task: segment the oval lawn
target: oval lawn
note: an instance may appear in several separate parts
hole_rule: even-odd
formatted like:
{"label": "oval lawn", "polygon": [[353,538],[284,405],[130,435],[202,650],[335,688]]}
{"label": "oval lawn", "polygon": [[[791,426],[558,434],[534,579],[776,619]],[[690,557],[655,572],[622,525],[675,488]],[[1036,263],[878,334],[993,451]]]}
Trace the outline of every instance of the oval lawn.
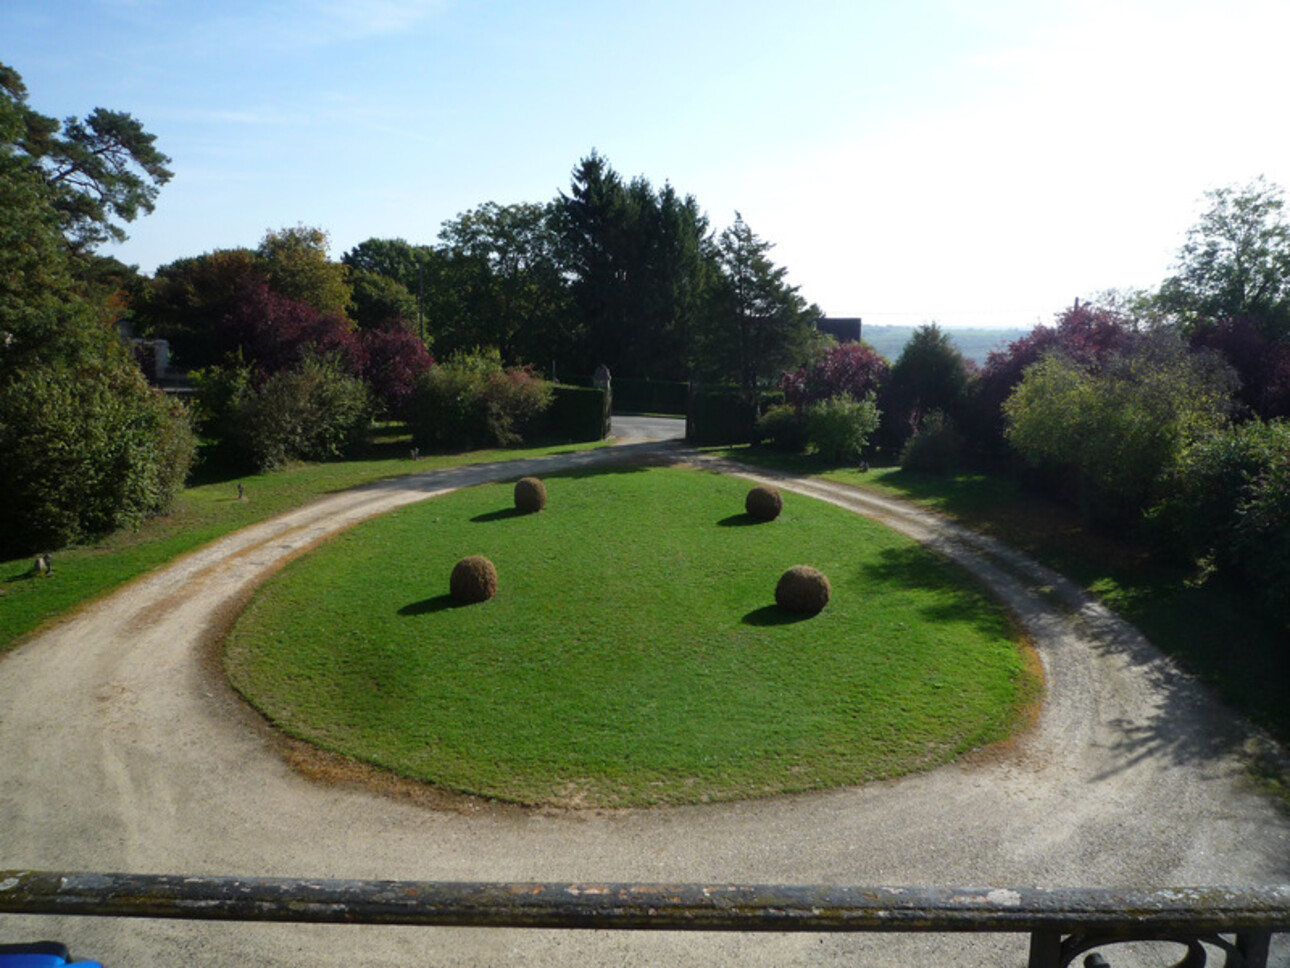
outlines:
{"label": "oval lawn", "polygon": [[[534,515],[514,511],[511,484],[487,485],[447,494],[362,523],[291,564],[260,590],[227,639],[225,662],[233,685],[287,734],[407,777],[458,791],[523,804],[628,806],[735,799],[856,784],[934,766],[1020,729],[1041,688],[1005,610],[960,570],[913,542],[865,518],[788,492],[780,517],[760,523],[743,513],[748,481],[685,468],[610,467],[547,476],[548,506]],[[829,577],[833,596],[821,614],[803,619],[774,605],[776,580],[795,563],[813,566]],[[448,597],[448,579],[456,560],[483,553],[496,564],[500,584],[493,600],[463,607]]]}

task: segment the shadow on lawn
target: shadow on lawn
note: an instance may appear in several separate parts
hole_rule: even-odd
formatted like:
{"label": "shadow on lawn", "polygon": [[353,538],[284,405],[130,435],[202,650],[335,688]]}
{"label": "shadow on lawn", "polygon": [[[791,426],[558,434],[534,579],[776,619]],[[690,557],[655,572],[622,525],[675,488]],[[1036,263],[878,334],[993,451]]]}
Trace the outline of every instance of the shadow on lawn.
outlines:
{"label": "shadow on lawn", "polygon": [[494,511],[482,513],[471,518],[471,521],[477,523],[484,523],[526,516],[527,512],[514,507],[498,509]]}
{"label": "shadow on lawn", "polygon": [[440,612],[464,607],[468,607],[468,603],[461,602],[455,599],[449,594],[443,594],[405,605],[397,610],[397,614],[409,617]]}
{"label": "shadow on lawn", "polygon": [[761,524],[772,523],[758,518],[745,512],[741,514],[736,514],[728,516],[717,521],[718,525],[724,527],[738,527],[753,526]]}
{"label": "shadow on lawn", "polygon": [[794,624],[815,617],[811,614],[791,612],[776,605],[767,605],[749,612],[743,616],[742,622],[747,625],[759,627],[767,627]]}
{"label": "shadow on lawn", "polygon": [[965,573],[932,555],[922,546],[881,549],[876,560],[860,566],[857,577],[865,584],[879,583],[894,588],[919,589],[933,593],[920,609],[925,620],[932,623],[970,622],[989,634],[998,634],[1004,626],[1000,623],[1000,607],[982,585],[976,583]]}

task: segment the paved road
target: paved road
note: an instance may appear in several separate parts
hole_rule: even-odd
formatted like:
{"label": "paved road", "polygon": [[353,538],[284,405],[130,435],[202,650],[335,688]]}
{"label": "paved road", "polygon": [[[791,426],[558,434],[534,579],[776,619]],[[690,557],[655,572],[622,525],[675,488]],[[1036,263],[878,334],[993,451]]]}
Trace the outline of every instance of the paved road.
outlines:
{"label": "paved road", "polygon": [[[1161,886],[1290,882],[1290,823],[1246,783],[1237,755],[1245,730],[1130,629],[1062,579],[1017,554],[902,505],[820,482],[779,480],[779,484],[873,516],[941,550],[988,582],[1025,624],[1044,663],[1050,694],[1037,726],[1012,746],[925,774],[853,789],[725,805],[631,811],[528,811],[468,801],[440,801],[307,777],[289,764],[291,750],[232,695],[221,678],[211,643],[251,589],[292,556],[366,517],[461,486],[575,465],[684,453],[671,445],[639,444],[581,454],[420,474],[335,495],[215,542],[120,591],[0,660],[0,867],[314,877],[566,881],[685,881],[943,885]],[[56,936],[109,965],[628,965],[1025,964],[1025,940],[1018,936],[746,936],[212,924],[0,916],[0,940]],[[1290,950],[1279,941],[1273,963],[1290,964]]]}

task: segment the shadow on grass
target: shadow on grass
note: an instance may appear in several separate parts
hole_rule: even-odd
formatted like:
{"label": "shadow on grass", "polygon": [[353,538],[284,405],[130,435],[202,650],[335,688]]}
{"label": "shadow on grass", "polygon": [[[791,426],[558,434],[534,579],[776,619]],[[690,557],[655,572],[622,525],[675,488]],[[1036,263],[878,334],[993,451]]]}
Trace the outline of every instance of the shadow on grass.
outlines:
{"label": "shadow on grass", "polygon": [[526,516],[527,512],[522,511],[514,506],[480,514],[473,517],[469,520],[476,523],[484,523]]}
{"label": "shadow on grass", "polygon": [[742,622],[747,625],[759,627],[767,627],[794,624],[815,617],[811,614],[791,612],[776,605],[768,605],[749,612],[743,616]]}
{"label": "shadow on grass", "polygon": [[440,612],[464,607],[468,607],[469,603],[460,602],[449,594],[443,594],[406,605],[398,609],[397,614],[409,617]]}
{"label": "shadow on grass", "polygon": [[965,573],[930,554],[921,546],[882,549],[874,562],[863,565],[859,570],[860,581],[869,584],[880,583],[892,588],[920,589],[935,592],[935,597],[920,608],[921,615],[930,623],[969,622],[992,635],[1000,631],[999,605],[984,588]]}
{"label": "shadow on grass", "polygon": [[768,524],[773,522],[760,519],[745,512],[746,513],[731,515],[717,521],[718,525],[724,527],[738,527],[753,526],[761,524]]}

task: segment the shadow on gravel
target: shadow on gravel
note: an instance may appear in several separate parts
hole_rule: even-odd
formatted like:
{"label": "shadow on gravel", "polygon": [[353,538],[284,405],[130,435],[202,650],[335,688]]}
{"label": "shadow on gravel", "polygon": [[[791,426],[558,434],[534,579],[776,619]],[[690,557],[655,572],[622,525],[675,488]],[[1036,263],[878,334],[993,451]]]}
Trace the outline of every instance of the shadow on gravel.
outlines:
{"label": "shadow on gravel", "polygon": [[1089,602],[1073,618],[1086,631],[1091,647],[1101,654],[1118,656],[1140,671],[1159,700],[1150,714],[1138,721],[1118,719],[1107,722],[1119,735],[1107,747],[1116,754],[1117,765],[1092,778],[1099,781],[1121,773],[1148,759],[1164,757],[1171,764],[1197,766],[1212,761],[1217,769],[1231,751],[1256,736],[1254,729],[1219,703],[1205,688],[1152,645],[1135,627],[1100,605]]}

